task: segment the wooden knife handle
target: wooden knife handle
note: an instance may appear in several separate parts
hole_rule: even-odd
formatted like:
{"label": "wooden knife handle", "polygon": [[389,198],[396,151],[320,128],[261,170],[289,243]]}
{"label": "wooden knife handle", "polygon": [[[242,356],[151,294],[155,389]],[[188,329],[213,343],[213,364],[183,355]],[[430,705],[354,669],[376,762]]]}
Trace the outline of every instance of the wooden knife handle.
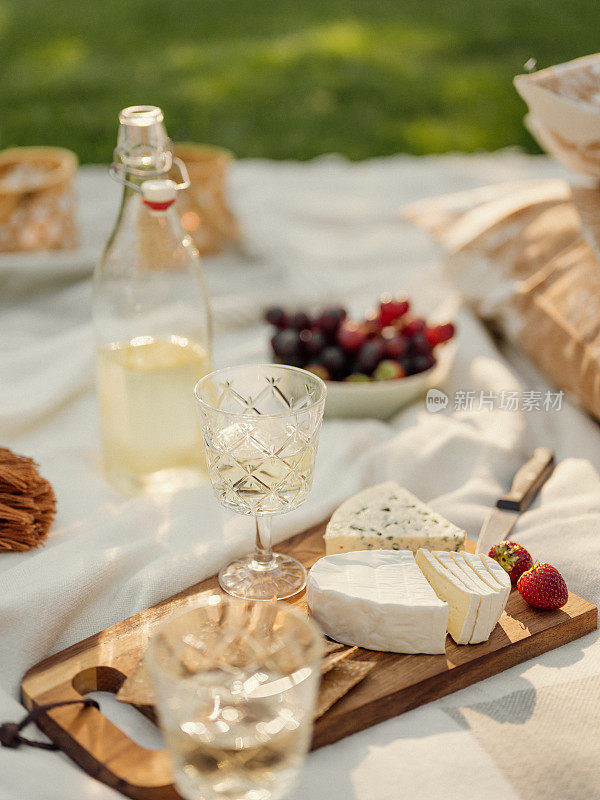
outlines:
{"label": "wooden knife handle", "polygon": [[549,448],[541,447],[535,450],[531,459],[518,470],[514,477],[510,492],[499,499],[496,505],[501,509],[519,512],[525,511],[529,506],[540,488],[550,475],[554,467],[554,454]]}

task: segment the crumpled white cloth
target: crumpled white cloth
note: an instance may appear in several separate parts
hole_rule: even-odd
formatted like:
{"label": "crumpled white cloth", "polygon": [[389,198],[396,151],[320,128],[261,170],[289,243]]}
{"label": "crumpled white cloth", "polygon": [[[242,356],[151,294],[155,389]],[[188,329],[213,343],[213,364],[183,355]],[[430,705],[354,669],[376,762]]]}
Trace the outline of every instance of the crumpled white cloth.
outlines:
{"label": "crumpled white cloth", "polygon": [[[15,275],[16,266],[2,256],[0,270],[0,442],[39,461],[58,496],[59,513],[46,547],[34,552],[0,556],[0,720],[19,719],[18,686],[24,671],[35,662],[213,573],[223,562],[251,548],[252,534],[247,519],[221,512],[207,485],[172,495],[124,499],[105,483],[98,468],[98,429],[93,380],[89,262],[61,273],[54,261]],[[425,235],[400,221],[400,206],[420,197],[506,180],[561,175],[561,170],[546,159],[507,153],[485,156],[401,157],[351,164],[333,156],[305,164],[247,161],[234,165],[229,195],[246,233],[245,251],[211,259],[206,268],[219,324],[214,353],[217,365],[266,358],[267,329],[258,322],[262,305],[272,299],[320,302],[347,301],[359,312],[382,291],[407,288],[417,309],[427,310],[447,293],[433,247]],[[302,508],[275,521],[278,540],[325,518],[349,493],[387,478],[401,482],[475,537],[488,510],[536,445],[553,447],[561,462],[536,503],[519,521],[513,536],[562,570],[571,589],[596,603],[600,598],[600,432],[596,423],[568,401],[559,412],[453,411],[432,414],[418,401],[387,424],[370,420],[324,422],[312,495]],[[569,700],[600,679],[600,643],[594,634],[444,699],[367,730],[309,756],[293,800],[388,800],[401,797],[504,800],[538,800],[542,795],[520,786],[521,775],[548,771],[562,758],[548,733],[561,718],[570,744],[568,769],[579,779],[544,786],[544,798],[600,799],[596,737],[578,737],[577,720],[569,716]],[[25,750],[0,750],[0,799],[107,800],[120,795],[90,778],[62,754]],[[516,351],[499,352],[478,321],[461,310],[458,355],[445,391],[547,389],[545,382]],[[82,207],[119,198],[101,170],[82,170]],[[531,726],[531,748],[522,747],[518,733],[525,722]],[[492,746],[499,718],[504,745],[500,759]],[[151,736],[140,721],[140,742]],[[535,701],[552,690],[552,703]],[[534,745],[543,733],[544,748]],[[545,711],[558,706],[558,717]]]}

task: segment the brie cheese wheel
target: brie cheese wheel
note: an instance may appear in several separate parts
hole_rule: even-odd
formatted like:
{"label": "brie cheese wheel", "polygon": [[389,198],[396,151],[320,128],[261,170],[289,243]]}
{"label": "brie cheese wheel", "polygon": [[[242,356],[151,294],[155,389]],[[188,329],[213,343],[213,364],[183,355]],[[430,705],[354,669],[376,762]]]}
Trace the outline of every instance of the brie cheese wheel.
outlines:
{"label": "brie cheese wheel", "polygon": [[307,576],[307,600],[311,613],[326,635],[344,644],[356,645],[373,650],[403,653],[444,653],[448,615],[448,604],[440,600],[417,565],[413,553],[408,551],[373,551],[369,552],[355,552],[326,556],[317,561]]}
{"label": "brie cheese wheel", "polygon": [[488,640],[504,609],[508,596],[506,582],[487,568],[486,558],[465,553],[431,552],[421,549],[416,556],[416,561],[439,598],[447,602],[449,606],[448,631],[457,644],[477,644]]}
{"label": "brie cheese wheel", "polygon": [[366,489],[351,497],[339,506],[330,519],[324,537],[327,554],[366,550],[408,550],[415,552],[421,548],[433,550],[458,551],[464,548],[465,532],[433,510],[406,489],[393,482],[387,482]]}

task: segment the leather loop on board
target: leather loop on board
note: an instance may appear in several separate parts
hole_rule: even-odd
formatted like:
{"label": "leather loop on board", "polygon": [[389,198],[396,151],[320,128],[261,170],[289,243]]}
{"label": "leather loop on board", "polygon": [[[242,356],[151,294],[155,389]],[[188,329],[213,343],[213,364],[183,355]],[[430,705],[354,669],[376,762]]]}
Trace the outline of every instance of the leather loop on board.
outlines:
{"label": "leather loop on board", "polygon": [[78,700],[63,701],[37,707],[33,709],[18,723],[7,722],[0,725],[0,746],[15,749],[22,745],[34,747],[47,750],[56,750],[60,749],[57,744],[31,740],[21,735],[20,731],[29,724],[36,721],[40,715],[54,708],[76,704],[81,704],[85,707],[93,707],[99,710],[99,704],[94,700],[87,698]]}

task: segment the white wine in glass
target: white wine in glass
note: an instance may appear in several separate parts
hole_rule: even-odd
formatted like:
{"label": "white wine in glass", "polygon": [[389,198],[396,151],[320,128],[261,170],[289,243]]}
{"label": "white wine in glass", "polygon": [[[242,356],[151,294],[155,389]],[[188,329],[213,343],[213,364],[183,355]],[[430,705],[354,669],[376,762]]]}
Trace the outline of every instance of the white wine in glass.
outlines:
{"label": "white wine in glass", "polygon": [[305,585],[306,571],[299,562],[287,555],[273,553],[271,547],[271,516],[296,509],[307,497],[310,492],[326,393],[325,383],[312,373],[293,367],[267,364],[236,366],[211,373],[196,384],[195,393],[198,405],[209,473],[216,497],[224,507],[255,517],[256,544],[254,553],[230,564],[219,573],[220,586],[230,594],[246,599],[264,600],[281,599],[299,592]]}

